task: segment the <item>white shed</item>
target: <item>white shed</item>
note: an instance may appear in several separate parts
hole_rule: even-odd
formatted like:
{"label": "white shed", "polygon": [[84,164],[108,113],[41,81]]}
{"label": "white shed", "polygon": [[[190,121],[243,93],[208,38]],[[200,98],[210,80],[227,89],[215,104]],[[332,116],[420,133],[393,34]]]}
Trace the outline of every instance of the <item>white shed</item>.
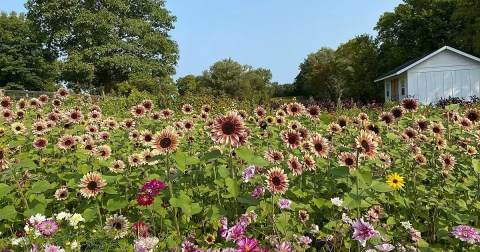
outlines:
{"label": "white shed", "polygon": [[442,98],[457,97],[468,99],[472,96],[480,97],[480,58],[471,55],[451,47],[446,46],[434,52],[414,60],[408,62],[377,78],[375,82],[384,81],[385,90],[385,101],[390,101],[401,100],[408,96],[413,97],[423,103],[433,103]]}

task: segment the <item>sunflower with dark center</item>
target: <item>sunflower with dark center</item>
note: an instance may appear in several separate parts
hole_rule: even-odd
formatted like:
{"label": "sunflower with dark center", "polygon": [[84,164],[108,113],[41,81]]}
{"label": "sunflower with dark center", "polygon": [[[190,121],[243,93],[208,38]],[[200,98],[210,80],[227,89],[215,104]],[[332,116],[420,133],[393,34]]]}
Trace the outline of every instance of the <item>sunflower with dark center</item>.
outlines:
{"label": "sunflower with dark center", "polygon": [[184,114],[191,114],[193,112],[193,108],[190,104],[187,104],[183,105],[181,109]]}
{"label": "sunflower with dark center", "polygon": [[313,136],[310,141],[311,142],[311,146],[313,146],[313,150],[315,155],[319,157],[325,158],[328,157],[330,150],[330,145],[327,139],[323,137],[319,136]]}
{"label": "sunflower with dark center", "polygon": [[404,98],[404,100],[402,102],[402,106],[405,110],[409,112],[413,112],[417,110],[418,106],[418,104],[417,100],[411,97],[406,97],[408,98]]}
{"label": "sunflower with dark center", "polygon": [[439,122],[432,122],[430,125],[430,130],[435,137],[440,137],[444,135],[445,129],[443,125]]}
{"label": "sunflower with dark center", "polygon": [[47,139],[40,137],[38,137],[34,140],[33,145],[35,148],[41,150],[39,149],[44,149],[46,146],[48,141],[47,140]]}
{"label": "sunflower with dark center", "polygon": [[112,216],[111,216],[106,219],[106,221],[104,229],[108,235],[115,239],[117,239],[125,237],[128,233],[130,225],[129,221],[124,217],[121,215],[114,214],[116,215]]}
{"label": "sunflower with dark center", "polygon": [[403,108],[399,106],[396,106],[391,109],[391,113],[394,117],[395,118],[397,119],[402,117],[404,113],[404,112]]}
{"label": "sunflower with dark center", "polygon": [[103,192],[103,188],[107,185],[107,183],[105,179],[104,180],[101,173],[95,171],[86,174],[83,176],[78,185],[80,188],[80,192],[83,197],[88,198],[96,196],[100,193]]}
{"label": "sunflower with dark center", "polygon": [[210,245],[213,244],[214,244],[215,240],[215,236],[214,236],[211,234],[207,234],[207,235],[204,240],[205,240],[206,243]]}
{"label": "sunflower with dark center", "polygon": [[317,120],[320,114],[320,107],[317,105],[309,105],[307,109],[307,117],[313,120]]}
{"label": "sunflower with dark center", "polygon": [[287,176],[282,169],[278,168],[272,168],[267,172],[266,179],[267,189],[273,194],[284,194],[288,189],[289,185],[289,181],[287,177]]}
{"label": "sunflower with dark center", "polygon": [[292,116],[297,116],[303,114],[305,109],[303,105],[299,103],[289,103],[287,106],[287,113]]}
{"label": "sunflower with dark center", "polygon": [[380,131],[380,128],[374,124],[370,124],[367,126],[367,130],[371,131],[372,132],[373,132],[378,135]]}
{"label": "sunflower with dark center", "polygon": [[420,118],[416,120],[414,124],[415,129],[419,130],[420,131],[426,131],[428,128],[428,121],[423,118]]}
{"label": "sunflower with dark center", "polygon": [[284,157],[282,153],[276,150],[271,149],[267,151],[266,151],[264,155],[264,158],[273,164],[277,164],[284,159]]}
{"label": "sunflower with dark center", "polygon": [[297,157],[292,155],[289,159],[288,162],[288,167],[292,172],[294,176],[298,176],[298,175],[302,174],[303,170],[302,171],[302,166]]}
{"label": "sunflower with dark center", "polygon": [[309,216],[308,212],[304,210],[300,210],[298,213],[299,218],[302,223],[303,223],[309,220]]}
{"label": "sunflower with dark center", "polygon": [[361,151],[361,155],[369,158],[373,158],[375,155],[376,150],[377,146],[377,142],[375,141],[374,140],[374,136],[371,134],[365,131],[361,131],[359,136],[356,139],[357,148]]}
{"label": "sunflower with dark center", "polygon": [[298,131],[297,131],[290,129],[285,131],[284,131],[280,134],[282,139],[287,145],[288,148],[294,149],[298,147],[300,145],[301,141],[301,137]]}
{"label": "sunflower with dark center", "polygon": [[418,133],[413,129],[410,128],[406,129],[403,133],[407,136],[408,136],[409,139],[414,139],[416,138]]}
{"label": "sunflower with dark center", "polygon": [[157,133],[153,138],[153,145],[156,150],[161,154],[170,153],[174,152],[178,147],[179,143],[179,138],[176,131],[170,128],[167,128]]}
{"label": "sunflower with dark center", "polygon": [[212,131],[211,129],[210,135],[213,141],[217,143],[224,144],[230,144],[237,147],[240,143],[240,138],[246,130],[242,120],[240,118],[235,112],[229,112],[225,115],[220,115],[214,120]]}
{"label": "sunflower with dark center", "polygon": [[454,156],[449,153],[444,153],[439,156],[439,160],[442,164],[442,168],[443,170],[452,171],[456,163],[456,160]]}
{"label": "sunflower with dark center", "polygon": [[354,154],[347,152],[343,152],[338,156],[338,160],[339,164],[347,167],[351,170],[355,170],[356,168],[356,157]]}
{"label": "sunflower with dark center", "polygon": [[58,143],[58,147],[65,150],[72,149],[74,146],[76,142],[75,137],[74,137],[70,135],[65,135],[61,137]]}
{"label": "sunflower with dark center", "polygon": [[142,117],[145,113],[146,111],[144,107],[143,106],[139,106],[137,105],[138,106],[133,106],[131,109],[131,113],[133,116],[139,118],[137,117]]}
{"label": "sunflower with dark center", "polygon": [[63,186],[56,190],[54,195],[55,199],[59,201],[68,199],[69,193],[68,189],[64,186]]}
{"label": "sunflower with dark center", "polygon": [[5,109],[9,109],[13,106],[13,102],[12,102],[10,97],[6,96],[4,96],[0,98],[0,103],[1,107]]}
{"label": "sunflower with dark center", "polygon": [[146,100],[142,101],[141,105],[148,111],[150,111],[153,107],[153,102],[150,100]]}
{"label": "sunflower with dark center", "polygon": [[61,99],[66,99],[69,93],[67,89],[63,88],[59,88],[56,93],[57,97]]}
{"label": "sunflower with dark center", "polygon": [[470,108],[472,109],[468,109],[465,113],[464,116],[470,120],[471,122],[475,124],[480,121],[480,114],[478,110],[473,108]]}

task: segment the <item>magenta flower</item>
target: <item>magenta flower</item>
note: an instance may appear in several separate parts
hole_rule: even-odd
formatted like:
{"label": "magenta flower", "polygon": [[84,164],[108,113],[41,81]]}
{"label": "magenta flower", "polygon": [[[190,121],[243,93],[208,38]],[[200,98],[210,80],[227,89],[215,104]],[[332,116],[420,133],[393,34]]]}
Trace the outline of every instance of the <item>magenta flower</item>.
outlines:
{"label": "magenta flower", "polygon": [[480,243],[480,235],[476,229],[472,227],[464,225],[458,225],[460,226],[453,227],[452,231],[447,235],[452,238],[456,238],[462,241],[468,242],[468,243],[472,244],[476,243]]}
{"label": "magenta flower", "polygon": [[283,210],[283,209],[288,210],[290,210],[291,201],[287,199],[280,199],[277,204],[278,204],[279,208]]}
{"label": "magenta flower", "polygon": [[145,181],[143,187],[142,185],[141,191],[145,191],[149,193],[151,196],[155,196],[158,195],[159,191],[165,187],[165,183],[161,181],[154,179],[153,180],[147,181]]}
{"label": "magenta flower", "polygon": [[226,240],[231,240],[235,241],[242,238],[245,232],[247,225],[247,223],[240,221],[234,226],[230,228],[227,232]]}
{"label": "magenta flower", "polygon": [[237,252],[249,252],[258,251],[260,248],[254,239],[248,238],[249,237],[245,237],[243,238],[238,240],[237,243],[238,249],[237,247]]}
{"label": "magenta flower", "polygon": [[182,243],[182,246],[181,251],[184,252],[196,252],[197,250],[194,244],[188,241],[186,241]]}
{"label": "magenta flower", "polygon": [[291,244],[288,242],[283,242],[279,244],[278,244],[275,249],[274,251],[277,252],[291,252],[292,250]]}
{"label": "magenta flower", "polygon": [[312,241],[312,239],[310,237],[306,236],[301,236],[299,239],[301,242],[302,243],[306,245],[311,243]]}
{"label": "magenta flower", "polygon": [[253,191],[251,195],[252,198],[259,198],[261,194],[263,194],[265,191],[266,190],[262,187],[256,187]]}
{"label": "magenta flower", "polygon": [[54,234],[58,231],[58,225],[55,221],[51,220],[45,220],[38,224],[37,227],[38,231],[43,235],[46,236],[50,236]]}
{"label": "magenta flower", "polygon": [[65,250],[58,246],[52,245],[48,245],[46,246],[45,247],[45,248],[44,252],[65,252]]}
{"label": "magenta flower", "polygon": [[395,246],[391,245],[392,244],[384,243],[386,244],[376,245],[375,248],[382,252],[387,252],[391,251],[395,249]]}
{"label": "magenta flower", "polygon": [[252,179],[254,177],[255,171],[255,166],[249,166],[249,168],[248,166],[244,172],[243,172],[242,176],[244,183],[248,183],[250,179]]}
{"label": "magenta flower", "polygon": [[352,238],[359,241],[363,247],[365,247],[368,240],[375,236],[379,236],[380,234],[378,231],[374,230],[373,226],[367,222],[364,222],[363,219],[360,219],[353,223],[352,227],[354,228],[354,232]]}
{"label": "magenta flower", "polygon": [[226,239],[227,235],[228,228],[227,217],[222,217],[220,220],[220,226],[219,230],[220,236],[224,239]]}

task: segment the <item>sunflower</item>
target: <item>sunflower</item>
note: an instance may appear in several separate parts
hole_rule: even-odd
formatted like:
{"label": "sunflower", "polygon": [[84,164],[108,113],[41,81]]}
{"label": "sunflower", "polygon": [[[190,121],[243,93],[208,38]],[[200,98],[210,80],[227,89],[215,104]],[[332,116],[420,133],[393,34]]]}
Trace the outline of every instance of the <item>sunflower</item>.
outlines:
{"label": "sunflower", "polygon": [[184,114],[190,114],[194,112],[192,111],[194,111],[192,106],[190,104],[186,104],[182,106],[181,109]]}
{"label": "sunflower", "polygon": [[27,129],[26,128],[24,124],[19,122],[14,122],[13,124],[12,122],[11,128],[12,132],[16,135],[21,135],[25,134]]}
{"label": "sunflower", "polygon": [[174,115],[174,111],[170,109],[164,109],[160,111],[160,113],[164,119],[166,119]]}
{"label": "sunflower", "polygon": [[300,148],[302,152],[307,153],[313,152],[312,151],[313,146],[311,142],[312,141],[307,140],[303,140],[300,144]]}
{"label": "sunflower", "polygon": [[143,145],[147,147],[152,145],[154,140],[154,136],[150,130],[144,130],[140,132],[140,135],[139,139],[142,143]]}
{"label": "sunflower", "polygon": [[297,116],[303,114],[305,110],[305,108],[302,104],[298,103],[289,103],[287,106],[287,113],[292,116]]}
{"label": "sunflower", "polygon": [[313,148],[313,151],[316,156],[324,158],[328,157],[330,150],[330,146],[328,141],[326,138],[319,136],[313,136],[310,141]]}
{"label": "sunflower", "polygon": [[442,137],[445,131],[445,129],[442,123],[438,122],[432,122],[430,125],[430,130],[432,134],[436,137]]}
{"label": "sunflower", "polygon": [[238,110],[237,113],[238,117],[239,115],[242,120],[246,120],[248,116],[249,115],[245,112],[247,111],[242,110]]}
{"label": "sunflower", "polygon": [[387,176],[387,180],[386,182],[389,186],[395,190],[399,190],[400,189],[404,186],[404,178],[400,176],[396,173],[390,174],[392,175]]}
{"label": "sunflower", "polygon": [[425,165],[427,163],[427,159],[426,158],[423,154],[419,153],[415,155],[415,161],[420,165]]}
{"label": "sunflower", "polygon": [[41,104],[40,103],[37,98],[31,98],[28,102],[28,107],[31,108],[39,108]]}
{"label": "sunflower", "polygon": [[306,111],[307,111],[306,115],[308,115],[306,116],[312,120],[318,120],[320,113],[320,107],[317,105],[310,105],[312,106],[308,106]]}
{"label": "sunflower", "polygon": [[310,155],[308,155],[308,154],[304,156],[302,160],[302,164],[307,170],[311,171],[315,170],[316,166],[315,167],[315,162],[314,158]]}
{"label": "sunflower", "polygon": [[334,133],[341,132],[342,130],[342,128],[336,123],[330,123],[327,127],[329,132]]}
{"label": "sunflower", "polygon": [[267,114],[266,115],[266,110],[262,107],[261,106],[257,107],[254,111],[254,113],[255,117],[260,118],[262,118],[266,116]]}
{"label": "sunflower", "polygon": [[278,117],[278,115],[275,119],[275,123],[278,125],[284,125],[285,123],[285,121],[284,117]]}
{"label": "sunflower", "polygon": [[339,154],[338,160],[339,164],[347,167],[351,170],[355,170],[356,168],[356,157],[354,154],[347,152],[343,152]]}
{"label": "sunflower", "polygon": [[67,149],[72,149],[75,145],[76,141],[75,137],[74,137],[70,135],[64,135],[59,139],[58,146],[60,149],[69,150]]}
{"label": "sunflower", "polygon": [[25,113],[25,111],[21,110],[17,110],[16,113],[16,117],[20,119],[22,119],[24,117]]}
{"label": "sunflower", "polygon": [[143,164],[152,165],[154,165],[158,163],[160,161],[156,160],[149,161],[149,159],[153,158],[155,155],[156,154],[152,151],[147,149],[147,150],[142,151],[141,154],[140,154],[143,160]]}
{"label": "sunflower", "polygon": [[287,176],[282,169],[278,168],[273,168],[268,171],[268,172],[266,176],[267,177],[266,181],[268,190],[273,194],[284,194],[288,189],[289,185],[289,181]]}
{"label": "sunflower", "polygon": [[36,149],[44,149],[46,146],[48,142],[48,140],[44,138],[40,137],[38,137],[34,140],[33,145]]}
{"label": "sunflower", "polygon": [[125,167],[125,163],[121,160],[115,160],[111,162],[111,166],[109,170],[115,173],[121,172],[123,171]]}
{"label": "sunflower", "polygon": [[403,134],[405,134],[408,138],[408,139],[412,140],[416,138],[418,134],[417,131],[411,128],[406,128],[408,129],[404,130]]}
{"label": "sunflower", "polygon": [[470,120],[466,117],[461,117],[463,118],[460,118],[457,122],[462,128],[467,129],[471,127],[472,125],[472,121]]}
{"label": "sunflower", "polygon": [[129,220],[124,217],[121,215],[114,214],[116,215],[111,216],[106,219],[106,221],[104,229],[108,235],[109,235],[115,239],[117,239],[125,237],[128,233],[130,225]]}
{"label": "sunflower", "polygon": [[148,111],[152,110],[153,106],[153,104],[152,100],[144,100],[141,102],[141,106],[142,106]]}
{"label": "sunflower", "polygon": [[227,115],[220,115],[216,118],[212,129],[210,134],[214,142],[222,144],[231,144],[234,146],[238,145],[240,140],[241,135],[245,132],[245,128],[243,122],[237,114],[233,112],[228,112]]}
{"label": "sunflower", "polygon": [[361,156],[366,156],[370,158],[374,157],[376,151],[377,145],[378,145],[376,141],[374,141],[374,136],[371,134],[364,131],[361,131],[359,136],[356,139],[357,148],[361,151]]}
{"label": "sunflower", "polygon": [[142,157],[140,155],[136,154],[131,154],[133,155],[130,155],[128,159],[129,163],[130,166],[134,167],[138,167],[142,162]]}
{"label": "sunflower", "polygon": [[358,118],[362,121],[367,121],[369,120],[369,116],[365,113],[361,112],[360,114],[359,112]]}
{"label": "sunflower", "polygon": [[2,114],[1,112],[1,117],[6,121],[8,122],[9,121],[13,119],[14,117],[14,112],[9,109],[3,109]]}
{"label": "sunflower", "polygon": [[385,122],[386,125],[389,126],[393,124],[395,120],[395,119],[394,115],[390,112],[383,112],[379,115],[378,120]]}
{"label": "sunflower", "polygon": [[399,106],[396,106],[392,108],[390,112],[391,112],[391,113],[394,117],[395,118],[397,119],[402,117],[404,113],[404,109],[403,108]]}
{"label": "sunflower", "polygon": [[106,131],[103,131],[96,134],[97,141],[98,140],[102,142],[104,142],[110,139],[110,133]]}
{"label": "sunflower", "polygon": [[167,128],[163,130],[154,135],[153,141],[152,143],[154,148],[161,154],[167,153],[171,153],[177,149],[179,144],[179,138],[177,134],[174,130],[170,128]]}
{"label": "sunflower", "polygon": [[200,114],[200,118],[203,120],[207,120],[209,118],[209,114],[205,112],[201,112]]}
{"label": "sunflower", "polygon": [[302,166],[298,159],[298,157],[291,155],[287,163],[288,167],[292,172],[294,176],[297,176],[302,174],[303,170],[302,171]]}
{"label": "sunflower", "polygon": [[17,109],[23,110],[24,109],[27,107],[27,104],[24,98],[22,98],[18,100],[16,105]]}
{"label": "sunflower", "polygon": [[468,118],[471,122],[475,124],[480,121],[480,113],[477,109],[471,108],[465,112],[464,117]]}
{"label": "sunflower", "polygon": [[94,153],[98,155],[98,159],[101,160],[105,160],[109,158],[111,154],[111,149],[110,147],[106,145],[101,145],[103,146],[99,146],[94,149]]}
{"label": "sunflower", "polygon": [[300,144],[302,139],[301,138],[300,134],[296,131],[291,129],[283,131],[280,133],[282,140],[288,145],[286,146],[292,149],[293,149],[297,148]]}
{"label": "sunflower", "polygon": [[160,120],[162,116],[159,112],[155,112],[151,114],[150,117],[152,120]]}
{"label": "sunflower", "polygon": [[287,115],[287,114],[284,110],[280,109],[276,111],[275,114],[276,117],[286,117]]}
{"label": "sunflower", "polygon": [[345,116],[339,116],[337,119],[337,123],[340,127],[345,128],[347,126],[348,118]]}
{"label": "sunflower", "polygon": [[438,160],[442,163],[442,168],[443,170],[452,171],[456,163],[456,160],[454,156],[448,153],[445,153],[440,155]]}
{"label": "sunflower", "polygon": [[298,212],[299,220],[303,223],[309,220],[309,216],[308,212],[304,210],[301,210]]}
{"label": "sunflower", "polygon": [[381,162],[382,160],[381,167],[385,169],[386,169],[390,167],[391,165],[391,161],[392,163],[391,157],[387,154],[383,153],[379,153],[381,154],[378,154],[378,158]]}
{"label": "sunflower", "polygon": [[83,116],[80,110],[73,109],[71,110],[66,112],[65,117],[72,123],[76,123],[76,124],[80,123],[83,119]]}
{"label": "sunflower", "polygon": [[4,96],[0,98],[0,104],[1,108],[5,109],[9,109],[13,106],[13,102],[12,102],[10,97],[8,96]]}
{"label": "sunflower", "polygon": [[38,100],[43,104],[44,104],[48,103],[49,97],[46,95],[43,95],[39,96]]}
{"label": "sunflower", "polygon": [[62,200],[66,200],[69,196],[69,192],[67,188],[68,187],[63,186],[59,188],[55,191],[55,192],[54,196],[56,200],[60,201]]}
{"label": "sunflower", "polygon": [[291,120],[290,122],[289,120],[288,127],[289,128],[293,130],[296,130],[301,127],[302,127],[301,123],[299,121],[295,120]]}
{"label": "sunflower", "polygon": [[207,234],[205,237],[204,241],[208,244],[210,245],[214,244],[215,240],[215,236],[211,234]]}
{"label": "sunflower", "polygon": [[413,112],[417,110],[418,104],[417,100],[411,97],[406,97],[408,98],[404,98],[402,102],[402,106],[405,110],[409,112]]}
{"label": "sunflower", "polygon": [[65,100],[68,96],[69,93],[67,89],[65,88],[59,88],[56,93],[56,96],[60,99]]}
{"label": "sunflower", "polygon": [[419,131],[426,131],[428,129],[428,125],[429,125],[427,120],[423,118],[421,118],[417,119],[414,123],[414,128]]}
{"label": "sunflower", "polygon": [[195,124],[193,120],[189,119],[185,119],[181,122],[183,122],[184,129],[189,132],[193,131],[195,128]]}
{"label": "sunflower", "polygon": [[78,185],[80,188],[80,192],[82,196],[88,198],[93,197],[97,195],[103,191],[103,189],[107,184],[106,180],[104,179],[103,178],[101,173],[95,171],[86,174],[83,176]]}
{"label": "sunflower", "polygon": [[270,149],[264,152],[264,158],[268,161],[273,164],[277,164],[281,162],[284,158],[283,154],[276,150]]}
{"label": "sunflower", "polygon": [[275,118],[272,116],[267,116],[266,119],[266,121],[269,125],[274,123],[275,122]]}

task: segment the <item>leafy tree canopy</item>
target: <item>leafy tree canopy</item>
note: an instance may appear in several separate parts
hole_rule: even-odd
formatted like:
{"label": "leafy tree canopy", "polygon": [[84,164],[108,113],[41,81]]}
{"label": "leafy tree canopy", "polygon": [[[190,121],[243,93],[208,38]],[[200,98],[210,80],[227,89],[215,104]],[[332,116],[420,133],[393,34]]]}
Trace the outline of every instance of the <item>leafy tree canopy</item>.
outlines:
{"label": "leafy tree canopy", "polygon": [[170,37],[168,33],[173,28],[173,23],[176,19],[165,7],[165,0],[104,0],[100,1],[82,0],[28,0],[26,5],[33,32],[60,61],[60,76],[72,89],[98,92],[102,90],[108,93],[118,88],[119,84],[128,81],[134,76],[142,75],[154,79],[151,81],[158,81],[175,73],[175,67],[178,57],[178,46]]}
{"label": "leafy tree canopy", "polygon": [[55,81],[55,70],[52,58],[48,58],[46,50],[42,49],[42,44],[33,38],[30,33],[29,26],[24,14],[17,14],[13,12],[9,14],[2,12],[0,14],[0,86],[5,89],[47,90],[51,90],[55,89],[54,81]]}

